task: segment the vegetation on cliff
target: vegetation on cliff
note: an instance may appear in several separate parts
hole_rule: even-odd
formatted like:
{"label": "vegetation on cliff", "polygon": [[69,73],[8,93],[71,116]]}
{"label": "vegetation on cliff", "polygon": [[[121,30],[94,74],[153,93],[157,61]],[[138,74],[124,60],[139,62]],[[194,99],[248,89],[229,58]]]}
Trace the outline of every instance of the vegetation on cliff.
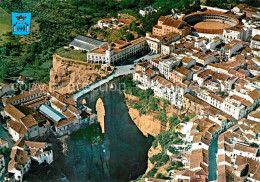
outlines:
{"label": "vegetation on cliff", "polygon": [[123,82],[125,87],[124,89],[126,93],[137,97],[141,100],[138,101],[132,100],[129,101],[131,107],[138,110],[141,115],[144,114],[151,113],[149,112],[154,111],[158,112],[158,114],[156,117],[156,119],[166,123],[168,120],[169,119],[166,114],[166,107],[170,104],[169,101],[155,97],[153,92],[151,89],[143,90],[137,87],[137,83],[135,83],[130,77],[126,77],[121,81]]}
{"label": "vegetation on cliff", "polygon": [[[173,128],[168,131],[162,133],[158,135],[155,139],[152,144],[152,149],[156,149],[159,144],[162,149],[161,152],[156,154],[149,157],[150,162],[152,163],[153,167],[147,174],[146,177],[154,177],[162,179],[167,179],[167,172],[173,169],[179,169],[183,166],[182,163],[178,162],[169,162],[169,157],[167,154],[168,149],[172,154],[177,155],[180,153],[176,151],[170,146],[173,144],[180,144],[183,142],[180,138],[180,134],[174,131],[174,129]],[[161,171],[157,173],[157,171]],[[164,172],[165,174],[161,173]]]}

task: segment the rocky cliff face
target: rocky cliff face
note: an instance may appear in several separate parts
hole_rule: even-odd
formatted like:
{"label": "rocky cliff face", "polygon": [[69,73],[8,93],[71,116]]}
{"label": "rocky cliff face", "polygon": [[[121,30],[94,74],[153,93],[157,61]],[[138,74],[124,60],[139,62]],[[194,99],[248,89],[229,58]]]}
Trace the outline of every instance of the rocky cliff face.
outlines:
{"label": "rocky cliff face", "polygon": [[96,109],[97,113],[98,121],[100,124],[102,131],[102,133],[105,133],[105,109],[104,104],[101,98],[98,98],[97,102],[96,103]]}
{"label": "rocky cliff face", "polygon": [[140,114],[138,110],[131,107],[130,106],[127,100],[137,100],[140,98],[126,94],[125,95],[126,101],[129,112],[129,114],[131,118],[136,125],[143,134],[143,136],[144,134],[147,138],[148,134],[155,137],[156,136],[170,129],[169,122],[167,123],[162,122],[156,118],[157,113],[151,112],[149,114],[141,115]]}
{"label": "rocky cliff face", "polygon": [[129,114],[131,118],[142,133],[143,133],[147,138],[148,134],[155,137],[156,136],[163,132],[167,131],[168,129],[167,124],[164,123],[156,119],[155,118],[156,115],[153,113],[148,114],[144,115],[140,115],[138,110],[132,108],[128,105],[129,110]]}
{"label": "rocky cliff face", "polygon": [[56,91],[62,94],[68,93],[72,93],[89,85],[102,78],[107,76],[113,72],[113,67],[109,67],[97,66],[96,65],[87,63],[83,61],[74,60],[62,57],[58,55],[54,55],[53,58],[53,67],[50,72],[49,92],[50,91]]}

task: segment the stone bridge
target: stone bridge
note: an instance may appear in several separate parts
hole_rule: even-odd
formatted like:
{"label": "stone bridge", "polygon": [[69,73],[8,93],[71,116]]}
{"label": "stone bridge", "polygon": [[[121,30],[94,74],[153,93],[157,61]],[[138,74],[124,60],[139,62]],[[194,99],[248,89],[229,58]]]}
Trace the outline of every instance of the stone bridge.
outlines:
{"label": "stone bridge", "polygon": [[80,108],[82,107],[82,103],[88,93],[102,86],[102,85],[107,83],[117,77],[125,75],[133,74],[134,70],[135,72],[135,68],[134,64],[129,65],[119,66],[115,67],[115,71],[110,75],[105,78],[94,83],[78,91],[72,95],[73,99],[77,102],[77,107]]}

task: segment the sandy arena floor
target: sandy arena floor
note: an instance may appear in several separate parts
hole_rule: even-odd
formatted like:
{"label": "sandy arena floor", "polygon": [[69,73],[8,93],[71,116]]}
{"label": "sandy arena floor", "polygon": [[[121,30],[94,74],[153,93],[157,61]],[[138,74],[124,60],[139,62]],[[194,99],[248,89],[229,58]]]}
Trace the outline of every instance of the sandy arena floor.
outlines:
{"label": "sandy arena floor", "polygon": [[201,22],[197,23],[194,27],[196,30],[196,28],[211,29],[221,29],[228,28],[231,26],[223,23],[217,22],[209,21],[207,22]]}

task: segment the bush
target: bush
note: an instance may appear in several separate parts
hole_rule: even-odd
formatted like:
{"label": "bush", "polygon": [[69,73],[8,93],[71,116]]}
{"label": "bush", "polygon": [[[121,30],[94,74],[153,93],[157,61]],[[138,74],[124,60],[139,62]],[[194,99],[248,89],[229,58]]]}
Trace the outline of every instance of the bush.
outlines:
{"label": "bush", "polygon": [[157,179],[166,179],[166,176],[161,173],[158,173],[156,176]]}
{"label": "bush", "polygon": [[175,169],[179,169],[183,167],[184,166],[182,162],[178,161],[174,162],[171,162],[169,166],[166,168],[164,169],[169,172],[171,170]]}
{"label": "bush", "polygon": [[101,67],[101,65],[95,65],[95,69],[98,69],[98,71]]}
{"label": "bush", "polygon": [[170,144],[173,141],[178,137],[177,133],[173,132],[175,131],[170,130],[168,131],[167,131],[163,133],[160,134],[156,137],[159,142],[163,148]]}
{"label": "bush", "polygon": [[169,120],[171,124],[171,126],[176,126],[181,122],[178,120],[178,116],[177,115],[175,115],[171,117],[170,116]]}
{"label": "bush", "polygon": [[260,146],[256,143],[251,143],[250,146],[257,148]]}
{"label": "bush", "polygon": [[155,148],[158,146],[158,141],[156,140],[155,139],[152,143],[152,147]]}
{"label": "bush", "polygon": [[159,120],[166,123],[167,122],[167,118],[166,111],[164,110],[160,110],[158,116],[157,114],[156,119],[160,119]]}
{"label": "bush", "polygon": [[180,153],[176,151],[175,148],[174,148],[170,146],[168,149],[170,153],[171,152],[173,154],[177,154]]}
{"label": "bush", "polygon": [[191,119],[189,117],[185,116],[183,120],[183,121],[187,122]]}
{"label": "bush", "polygon": [[158,153],[160,154],[157,154],[151,157],[150,159],[151,163],[155,164],[156,167],[158,167],[162,166],[167,163],[169,159],[168,155],[162,153]]}
{"label": "bush", "polygon": [[155,168],[153,168],[148,172],[147,177],[154,177],[155,173],[157,172],[157,168],[153,167]]}
{"label": "bush", "polygon": [[11,148],[7,148],[5,147],[0,149],[0,153],[1,155],[8,156],[10,154],[11,150]]}

